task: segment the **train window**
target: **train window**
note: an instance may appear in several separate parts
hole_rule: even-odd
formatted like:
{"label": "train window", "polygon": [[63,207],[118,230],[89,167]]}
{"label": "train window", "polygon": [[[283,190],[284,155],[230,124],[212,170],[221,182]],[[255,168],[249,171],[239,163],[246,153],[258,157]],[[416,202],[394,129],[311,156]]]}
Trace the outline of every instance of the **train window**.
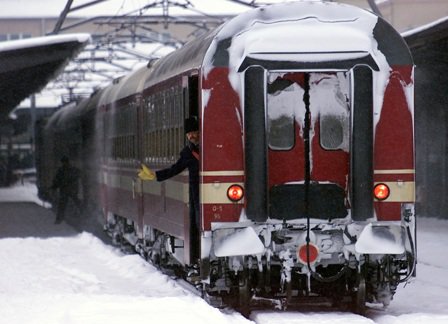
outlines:
{"label": "train window", "polygon": [[[313,122],[319,120],[319,137],[322,148],[328,150],[349,150],[349,143],[350,112],[349,105],[349,74],[345,72],[318,72],[309,74],[309,90],[310,104],[309,109],[312,121],[312,131],[316,126]],[[295,130],[296,124],[303,129],[306,109],[304,99],[304,73],[298,72],[272,72],[268,73],[267,94],[267,119],[269,148],[273,150],[289,150],[295,145]]]}
{"label": "train window", "polygon": [[348,123],[347,118],[343,118],[346,116],[329,115],[325,115],[320,117],[320,143],[323,148],[327,150],[332,150],[341,149],[344,142],[344,135],[345,129],[344,125]]}
{"label": "train window", "polygon": [[156,149],[155,142],[156,121],[155,116],[155,97],[156,96],[152,95],[147,98],[146,103],[147,124],[145,126],[146,133],[145,154],[147,162],[154,162]]}
{"label": "train window", "polygon": [[350,124],[349,109],[349,78],[346,72],[339,72],[337,73],[311,73],[310,78],[310,93],[311,109],[312,115],[319,115],[319,126],[320,144],[323,149],[328,150],[349,150],[349,128]]}
{"label": "train window", "polygon": [[294,129],[294,107],[302,100],[303,92],[297,84],[282,78],[280,73],[270,73],[267,88],[267,110],[268,126],[269,148],[276,150],[286,150],[291,149],[294,145],[295,130]]}
{"label": "train window", "polygon": [[108,142],[109,146],[105,148],[107,156],[114,161],[128,163],[137,158],[137,150],[136,133],[137,129],[136,124],[137,124],[135,103],[129,103],[128,105],[117,108],[106,113],[105,118],[106,126],[108,130],[109,137]]}
{"label": "train window", "polygon": [[183,118],[182,114],[183,110],[182,93],[182,89],[181,85],[175,85],[171,87],[145,98],[144,125],[144,131],[145,133],[143,145],[144,145],[143,152],[145,161],[151,163],[164,163],[162,164],[173,163],[177,158],[177,156],[183,146],[181,142],[184,136],[180,136],[183,123]]}
{"label": "train window", "polygon": [[178,153],[180,152],[182,143],[181,142],[182,138],[180,136],[179,137],[182,118],[183,105],[182,98],[182,88],[179,84],[176,89],[175,101],[174,110],[175,119],[174,124],[174,151],[173,162],[174,162]]}

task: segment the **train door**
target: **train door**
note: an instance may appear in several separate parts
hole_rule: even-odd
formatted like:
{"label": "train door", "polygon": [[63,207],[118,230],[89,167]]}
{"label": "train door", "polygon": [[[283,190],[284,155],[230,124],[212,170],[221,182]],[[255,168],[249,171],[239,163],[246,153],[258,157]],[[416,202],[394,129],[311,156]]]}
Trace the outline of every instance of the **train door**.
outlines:
{"label": "train door", "polygon": [[[192,206],[196,203],[193,202],[194,198],[189,196],[192,190],[188,190],[187,194],[189,198],[188,209],[184,214],[184,235],[185,239],[184,243],[185,251],[185,260],[188,264],[194,262],[200,255],[200,222],[201,224],[200,210],[199,206]],[[199,118],[199,92],[198,75],[192,75],[188,76],[184,76],[183,80],[183,115],[186,119],[191,117],[195,118]],[[195,192],[196,196],[200,197],[199,193]],[[199,161],[200,157],[198,157]]]}
{"label": "train door", "polygon": [[183,82],[184,107],[184,114],[185,118],[192,116],[198,116],[199,102],[199,92],[198,75],[192,75],[187,77],[184,77]]}
{"label": "train door", "polygon": [[[263,216],[255,216],[255,220],[262,220],[267,217],[273,219],[288,220],[308,217],[319,219],[343,218],[347,216],[350,163],[350,127],[351,123],[350,102],[351,75],[350,71],[304,72],[268,71],[254,66],[253,71],[246,71],[245,112],[246,155],[246,191],[248,216],[267,214]],[[247,85],[247,73],[251,74],[259,80],[263,80],[263,87],[266,94],[264,103],[256,103],[252,92],[257,85]],[[265,134],[259,134],[260,130],[256,130],[257,118],[264,118]],[[260,137],[264,135],[265,143],[255,144],[251,137]],[[260,115],[256,111],[260,104],[265,106],[265,116]],[[263,179],[254,179],[261,174]],[[261,191],[262,185],[267,190]]]}
{"label": "train door", "polygon": [[[145,102],[141,95],[137,95],[135,103],[137,121],[136,119],[137,132],[137,136],[135,137],[136,143],[136,156],[139,161],[144,161],[143,142],[144,127],[145,109]],[[143,234],[144,203],[143,188],[143,182],[137,178],[132,180],[132,193],[134,201],[136,205],[137,213],[137,231],[139,235]]]}
{"label": "train door", "polygon": [[349,85],[349,75],[343,72],[319,72],[311,73],[295,72],[291,73],[277,72],[269,72],[267,76],[267,136],[268,158],[269,214],[280,219],[294,219],[308,216],[321,219],[343,218],[347,215],[346,202],[346,193],[349,168],[349,136],[350,132]]}

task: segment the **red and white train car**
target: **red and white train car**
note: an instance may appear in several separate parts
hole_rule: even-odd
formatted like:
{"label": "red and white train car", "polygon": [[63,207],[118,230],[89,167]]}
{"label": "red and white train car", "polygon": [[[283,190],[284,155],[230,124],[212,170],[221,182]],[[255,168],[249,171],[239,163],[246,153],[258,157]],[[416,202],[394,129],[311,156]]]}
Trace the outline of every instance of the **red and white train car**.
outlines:
{"label": "red and white train car", "polygon": [[115,237],[136,247],[138,251],[161,264],[177,264],[188,269],[197,261],[190,258],[190,231],[188,207],[188,176],[187,171],[165,182],[141,181],[136,176],[140,164],[144,163],[157,171],[175,162],[184,144],[183,120],[192,115],[198,116],[200,123],[200,257],[197,277],[186,277],[203,288],[209,297],[224,298],[238,293],[241,305],[245,305],[251,296],[282,298],[288,302],[321,295],[335,301],[351,300],[360,311],[367,301],[388,304],[398,285],[415,273],[416,253],[415,247],[413,101],[413,61],[405,42],[387,22],[371,13],[351,6],[332,3],[298,2],[257,8],[235,17],[217,29],[193,41],[155,63],[119,80],[99,94],[95,138],[102,207],[107,219],[107,228]]}

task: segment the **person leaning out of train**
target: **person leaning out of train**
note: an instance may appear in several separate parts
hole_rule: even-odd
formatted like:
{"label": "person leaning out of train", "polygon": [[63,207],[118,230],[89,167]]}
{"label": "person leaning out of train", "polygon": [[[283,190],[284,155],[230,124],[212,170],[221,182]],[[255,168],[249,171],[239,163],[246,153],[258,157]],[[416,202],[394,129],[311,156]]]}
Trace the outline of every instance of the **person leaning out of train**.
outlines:
{"label": "person leaning out of train", "polygon": [[189,197],[191,229],[193,251],[192,251],[194,259],[198,259],[198,252],[196,247],[198,246],[199,234],[198,230],[199,226],[199,143],[200,135],[198,121],[196,117],[191,117],[186,119],[184,125],[185,134],[188,141],[187,145],[183,148],[177,161],[169,167],[161,170],[154,171],[142,163],[138,176],[142,180],[152,180],[163,181],[177,175],[186,169],[189,171]]}

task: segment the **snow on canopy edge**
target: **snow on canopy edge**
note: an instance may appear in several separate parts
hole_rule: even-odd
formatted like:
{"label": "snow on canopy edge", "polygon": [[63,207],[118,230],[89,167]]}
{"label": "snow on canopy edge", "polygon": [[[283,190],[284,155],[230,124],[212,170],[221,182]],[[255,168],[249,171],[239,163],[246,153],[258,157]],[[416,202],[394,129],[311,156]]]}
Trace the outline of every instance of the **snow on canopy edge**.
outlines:
{"label": "snow on canopy edge", "polygon": [[77,42],[83,44],[89,42],[91,38],[90,34],[84,33],[78,33],[76,34],[52,35],[48,36],[36,37],[24,39],[8,41],[0,42],[0,52],[4,52],[28,48],[35,47],[45,46],[70,42]]}

